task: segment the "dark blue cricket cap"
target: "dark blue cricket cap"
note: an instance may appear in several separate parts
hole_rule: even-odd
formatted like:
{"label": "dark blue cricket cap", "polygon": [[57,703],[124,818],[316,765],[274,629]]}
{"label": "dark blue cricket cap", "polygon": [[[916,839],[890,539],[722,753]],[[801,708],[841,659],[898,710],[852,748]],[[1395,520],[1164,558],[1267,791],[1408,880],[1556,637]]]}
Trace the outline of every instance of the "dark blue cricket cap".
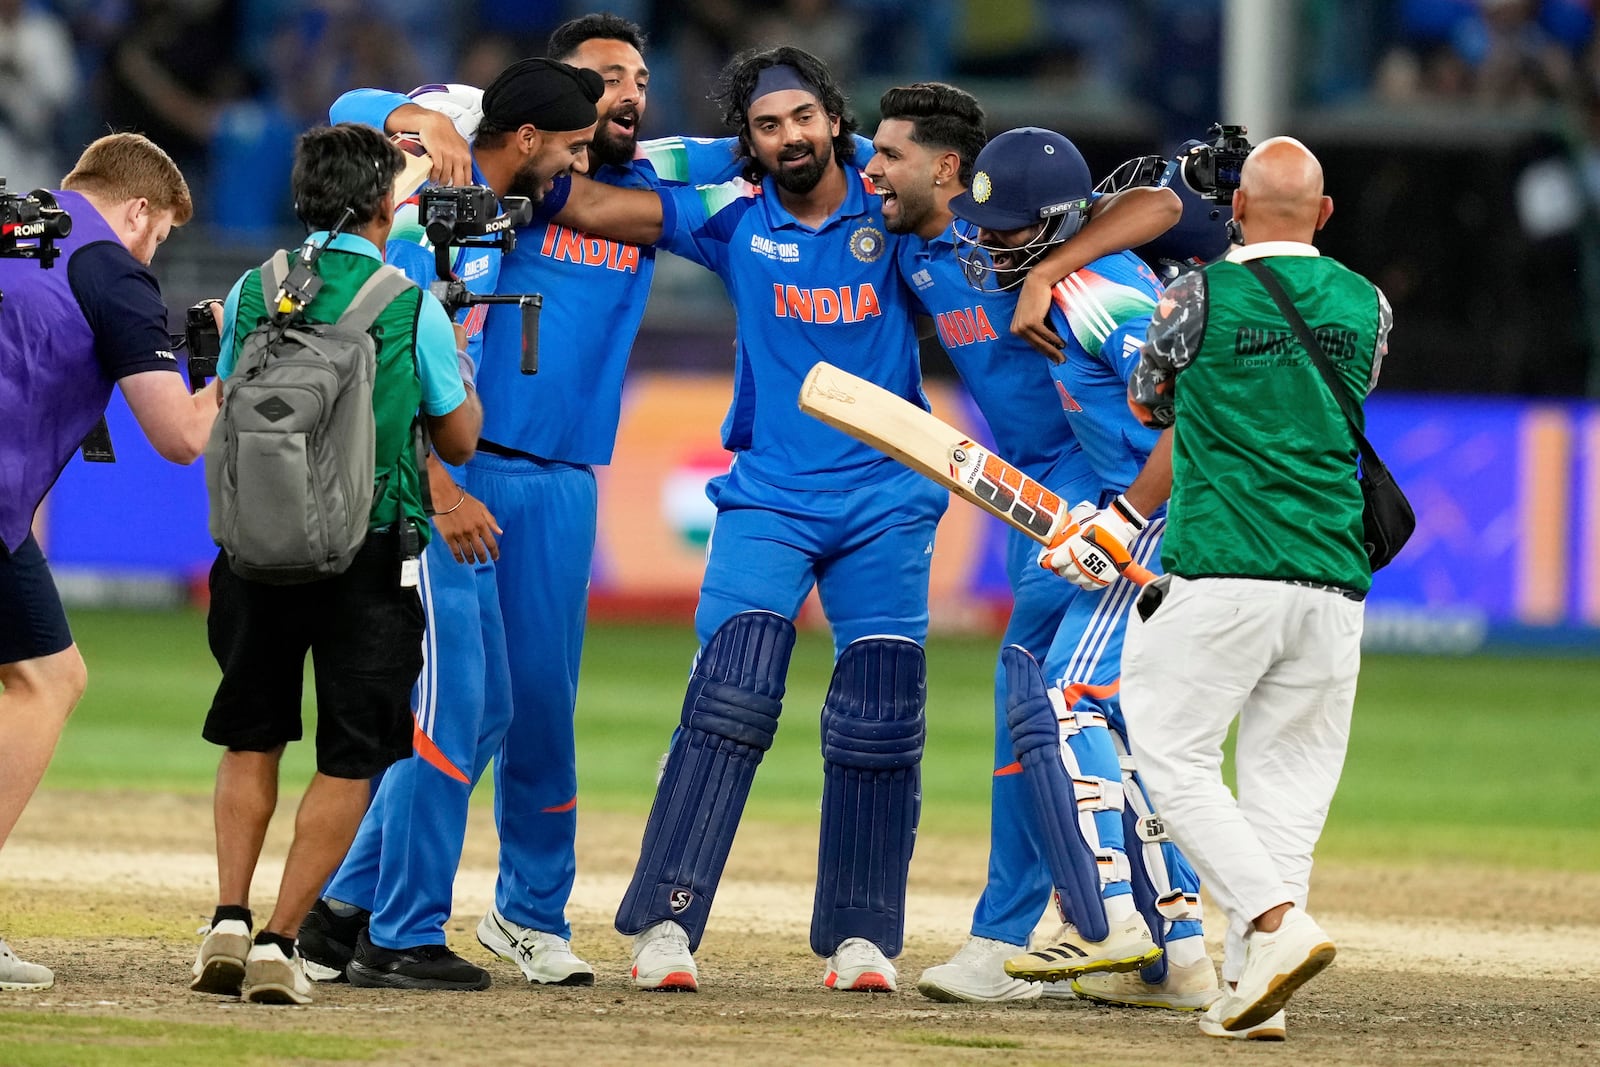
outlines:
{"label": "dark blue cricket cap", "polygon": [[1094,185],[1087,164],[1072,142],[1057,132],[1035,127],[1025,127],[1005,132],[991,139],[974,162],[973,178],[969,190],[952,198],[949,206],[957,217],[990,231],[1016,230],[1080,207],[1091,196]]}

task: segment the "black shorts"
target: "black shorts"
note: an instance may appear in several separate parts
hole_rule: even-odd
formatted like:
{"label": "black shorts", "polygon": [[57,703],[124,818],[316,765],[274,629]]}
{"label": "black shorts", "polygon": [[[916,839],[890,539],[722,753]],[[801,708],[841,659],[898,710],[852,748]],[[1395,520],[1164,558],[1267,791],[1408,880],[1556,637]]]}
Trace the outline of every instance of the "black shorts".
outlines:
{"label": "black shorts", "polygon": [[295,585],[269,585],[238,578],[220,553],[210,573],[209,643],[223,676],[202,731],[204,739],[233,750],[264,752],[302,737],[301,703],[305,657],[312,655],[317,706],[316,767],[327,776],[351,779],[369,778],[412,753],[413,723],[409,695],[422,666],[423,610],[416,588],[401,588],[398,537],[388,533],[372,533],[346,572],[330,579]]}
{"label": "black shorts", "polygon": [[31,532],[13,553],[0,544],[0,664],[16,663],[62,652],[74,643],[59,595],[41,549]]}

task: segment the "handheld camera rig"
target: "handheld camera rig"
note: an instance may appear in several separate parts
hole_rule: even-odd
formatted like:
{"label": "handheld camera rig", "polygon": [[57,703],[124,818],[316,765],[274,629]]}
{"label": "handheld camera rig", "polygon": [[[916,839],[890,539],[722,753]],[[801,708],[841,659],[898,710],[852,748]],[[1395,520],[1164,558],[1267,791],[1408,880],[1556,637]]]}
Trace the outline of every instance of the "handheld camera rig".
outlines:
{"label": "handheld camera rig", "polygon": [[[431,187],[419,193],[418,211],[429,243],[434,247],[436,279],[429,288],[452,318],[462,308],[485,304],[516,304],[522,308],[522,339],[521,374],[530,375],[538,372],[539,313],[543,302],[541,294],[473,294],[451,269],[452,248],[485,245],[509,254],[516,245],[515,228],[532,220],[532,203],[527,197],[509,196],[499,199],[491,188],[483,185]],[[496,213],[503,204],[504,213]]]}
{"label": "handheld camera rig", "polygon": [[58,205],[52,193],[43,189],[37,189],[25,195],[9,193],[6,188],[6,179],[0,176],[0,258],[37,260],[42,269],[50,269],[60,253],[54,242],[69,236],[72,226],[71,216]]}

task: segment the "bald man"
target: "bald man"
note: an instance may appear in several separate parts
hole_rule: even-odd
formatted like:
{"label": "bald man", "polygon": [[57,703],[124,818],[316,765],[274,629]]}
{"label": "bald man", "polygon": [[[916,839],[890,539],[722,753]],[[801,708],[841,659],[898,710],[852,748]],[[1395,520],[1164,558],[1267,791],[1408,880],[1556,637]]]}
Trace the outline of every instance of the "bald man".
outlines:
{"label": "bald man", "polygon": [[[1379,372],[1391,323],[1390,306],[1374,284],[1318,252],[1311,241],[1333,212],[1317,159],[1299,141],[1283,136],[1262,142],[1245,161],[1232,209],[1244,241],[1217,262],[1181,277],[1163,295],[1130,385],[1130,404],[1147,425],[1171,427],[1172,489],[1162,553],[1164,576],[1144,589],[1128,625],[1122,669],[1122,705],[1134,754],[1168,833],[1192,862],[1227,917],[1223,995],[1199,1020],[1209,1036],[1283,1040],[1286,1001],[1336,955],[1331,939],[1305,911],[1312,855],[1338,782],[1347,746],[1359,661],[1364,598],[1371,584],[1351,429],[1341,407],[1257,272],[1270,272],[1310,326],[1358,413]],[[1237,717],[1237,800],[1221,778],[1223,740]]]}

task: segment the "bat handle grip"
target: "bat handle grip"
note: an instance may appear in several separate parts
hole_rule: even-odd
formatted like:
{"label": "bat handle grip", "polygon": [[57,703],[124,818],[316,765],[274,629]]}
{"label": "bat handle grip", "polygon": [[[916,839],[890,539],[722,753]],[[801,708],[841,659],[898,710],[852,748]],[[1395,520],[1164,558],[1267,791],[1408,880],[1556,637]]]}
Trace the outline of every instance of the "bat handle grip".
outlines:
{"label": "bat handle grip", "polygon": [[[1107,556],[1112,559],[1120,574],[1139,585],[1144,586],[1155,579],[1155,574],[1129,557],[1124,561],[1118,561],[1113,553],[1107,551]],[[1094,526],[1082,531],[1084,540],[1097,547],[1104,548],[1098,540]]]}

